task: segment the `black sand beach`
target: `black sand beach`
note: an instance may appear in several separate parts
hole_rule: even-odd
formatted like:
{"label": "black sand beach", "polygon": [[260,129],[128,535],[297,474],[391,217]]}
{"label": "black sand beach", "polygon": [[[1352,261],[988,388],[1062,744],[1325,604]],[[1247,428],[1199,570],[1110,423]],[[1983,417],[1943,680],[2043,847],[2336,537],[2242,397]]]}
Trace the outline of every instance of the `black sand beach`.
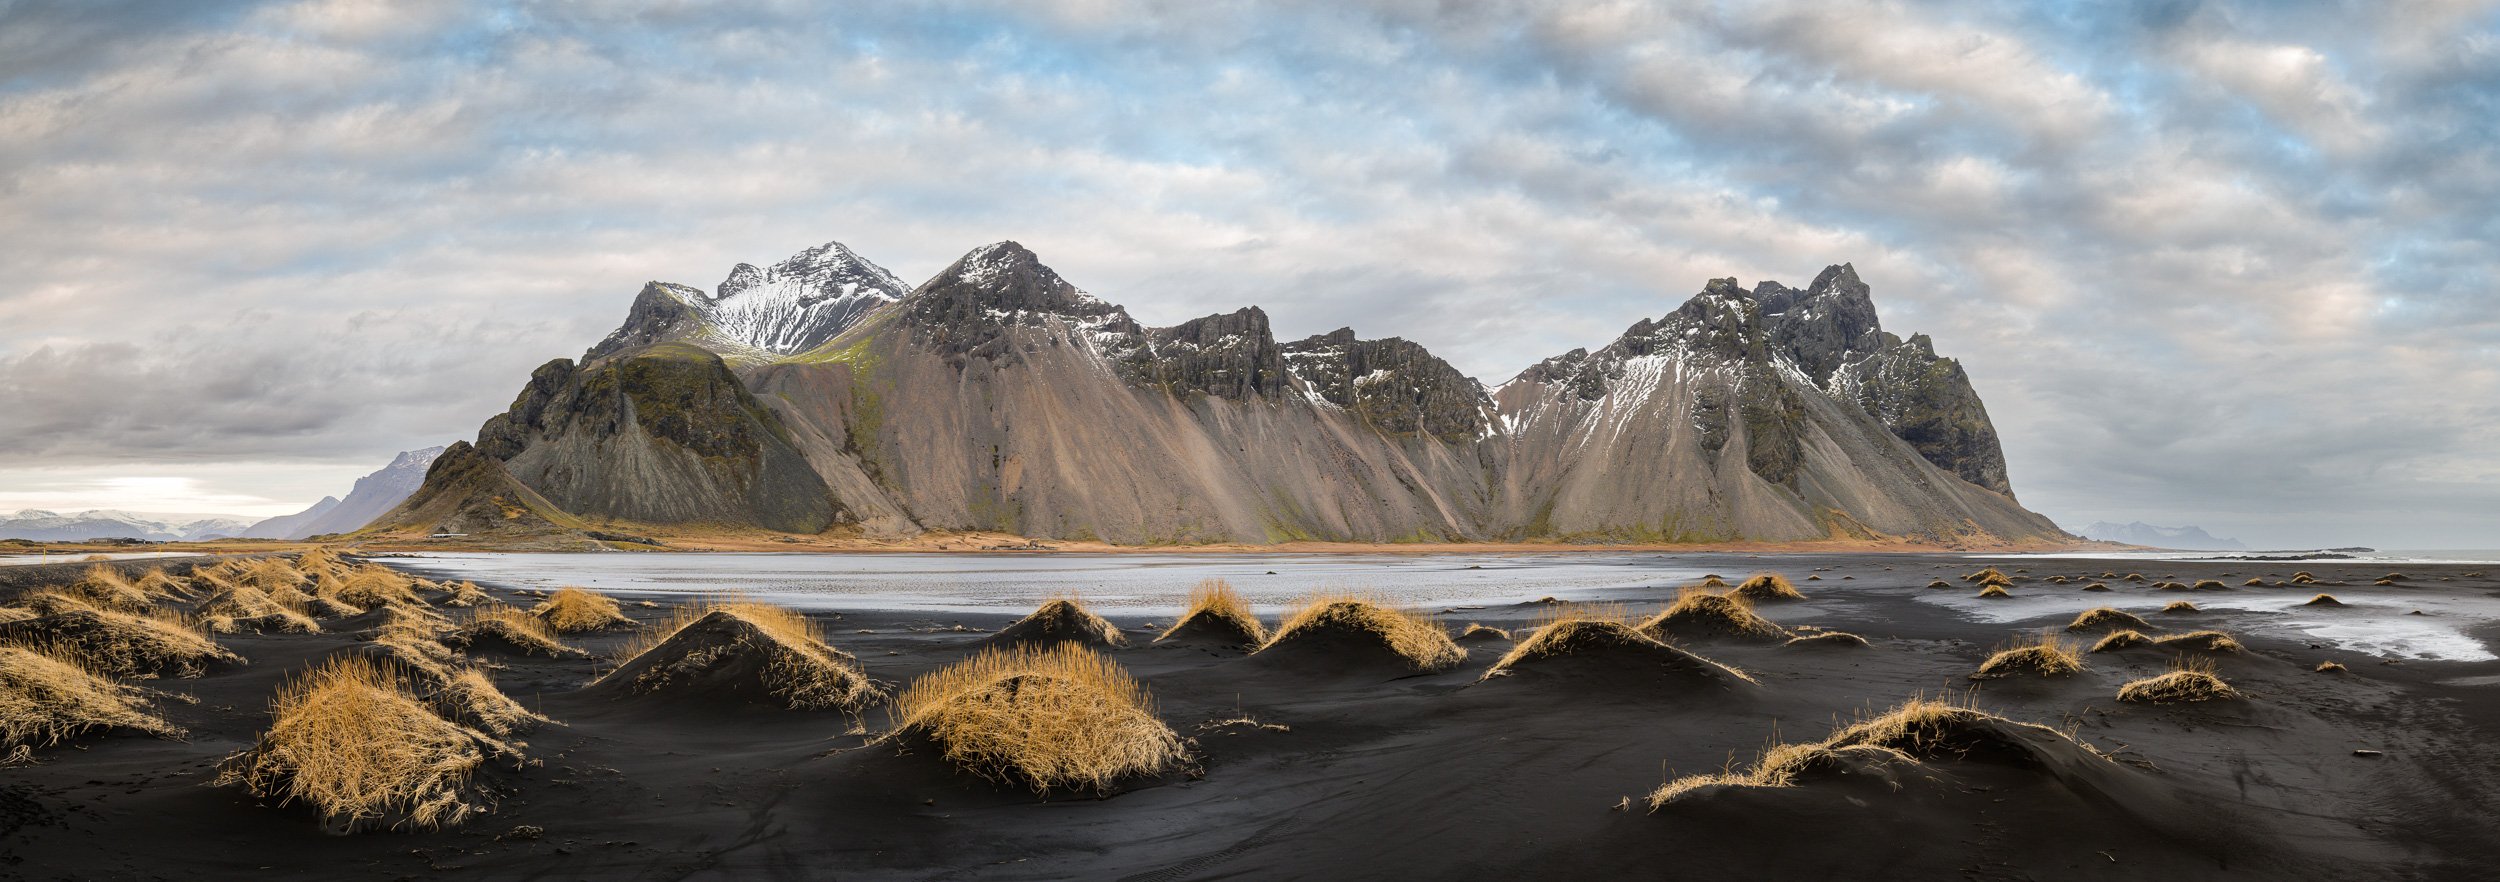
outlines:
{"label": "black sand beach", "polygon": [[[0,768],[0,876],[31,879],[560,879],[791,878],[1034,879],[1759,877],[2041,879],[2482,879],[2500,862],[2500,661],[2385,660],[2267,625],[2268,611],[2154,614],[2145,601],[2332,592],[2354,617],[2406,615],[2410,606],[2500,599],[2500,583],[2472,565],[2404,565],[2402,582],[2373,585],[2389,566],[2325,561],[2188,563],[2041,558],[2003,560],[2016,600],[2058,599],[2053,610],[2012,622],[1982,622],[1919,595],[1978,593],[1961,556],[1873,554],[1695,558],[1734,582],[1763,569],[1787,574],[1807,599],[1759,604],[1757,611],[1797,635],[1844,630],[1868,643],[1678,635],[1676,646],[1745,672],[1753,682],[1705,677],[1640,654],[1600,652],[1544,659],[1484,680],[1512,640],[1472,637],[1463,665],[1424,676],[1338,646],[1280,646],[1259,654],[1208,640],[1151,641],[1171,621],[1108,613],[1130,644],[1108,654],[1149,688],[1162,720],[1193,743],[1190,769],[1097,794],[1035,791],[967,775],[911,739],[878,741],[887,713],[765,710],[708,699],[587,689],[627,630],[567,638],[594,659],[550,659],[472,651],[505,693],[558,722],[523,737],[528,766],[487,773],[498,798],[490,813],[446,830],[324,836],[308,807],[265,805],[236,788],[208,786],[215,767],[269,726],[272,692],[314,660],[348,649],[379,621],[326,620],[322,634],[224,634],[217,641],[250,661],[194,679],[138,680],[187,739],[95,735],[37,751],[32,763]],[[1809,742],[1921,694],[2071,735],[1986,739],[1875,772],[1818,776],[1786,788],[1714,788],[1651,810],[1648,794],[1673,778],[1743,768],[1773,742]],[[2079,674],[1970,680],[1990,651],[2119,599],[2165,634],[2219,628],[2245,645],[2235,653],[2150,647],[2086,654]],[[966,656],[1016,616],[931,617],[860,610],[817,615],[830,639],[889,689]],[[2122,683],[2163,673],[2183,654],[2207,658],[2241,698],[2183,704],[2137,705],[2114,698]],[[1526,635],[1555,605],[1526,604],[1433,612],[1454,636],[1472,622]],[[0,599],[77,577],[77,566],[0,568]],[[1643,620],[1675,600],[1677,585],[1603,598]],[[2254,588],[2303,569],[2322,584]],[[667,611],[627,604],[627,614],[649,622]],[[2212,578],[2227,588],[2162,590]],[[2490,648],[2500,625],[2469,632]],[[497,600],[536,602],[489,584]]]}

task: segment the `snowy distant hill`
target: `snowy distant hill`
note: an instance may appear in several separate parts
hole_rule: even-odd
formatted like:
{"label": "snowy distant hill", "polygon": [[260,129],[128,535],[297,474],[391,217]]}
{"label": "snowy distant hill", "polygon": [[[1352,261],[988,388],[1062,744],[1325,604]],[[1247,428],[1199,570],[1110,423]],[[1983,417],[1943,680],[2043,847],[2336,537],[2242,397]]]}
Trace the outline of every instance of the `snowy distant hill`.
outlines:
{"label": "snowy distant hill", "polygon": [[2151,525],[2139,521],[2122,524],[2097,521],[2075,532],[2091,539],[2160,548],[2186,550],[2245,550],[2246,546],[2236,539],[2214,537],[2198,526],[2167,527]]}
{"label": "snowy distant hill", "polygon": [[111,538],[156,541],[180,541],[232,537],[240,534],[252,523],[250,519],[231,515],[144,513],[110,510],[92,510],[68,514],[28,508],[0,519],[0,539],[23,539],[39,541],[74,541]]}

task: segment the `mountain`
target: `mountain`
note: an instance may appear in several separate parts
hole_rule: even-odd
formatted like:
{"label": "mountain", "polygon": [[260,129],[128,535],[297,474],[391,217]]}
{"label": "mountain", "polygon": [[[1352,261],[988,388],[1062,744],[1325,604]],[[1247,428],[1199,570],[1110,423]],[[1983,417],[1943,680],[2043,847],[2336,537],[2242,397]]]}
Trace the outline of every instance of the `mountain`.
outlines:
{"label": "mountain", "polygon": [[386,466],[357,480],[346,498],[326,497],[300,513],[267,519],[251,525],[239,535],[250,538],[302,539],[311,536],[355,531],[399,505],[423,484],[428,468],[446,448],[438,446],[418,450],[401,452]]}
{"label": "mountain", "polygon": [[1804,289],[1720,279],[1661,317],[1639,320],[1608,345],[1549,358],[1490,390],[1409,339],[1360,337],[1352,328],[1281,343],[1257,306],[1153,328],[1062,277],[1021,244],[1002,242],[976,249],[908,292],[837,243],[812,249],[764,271],[742,264],[712,295],[666,282],[646,284],[621,328],[582,356],[543,364],[508,409],[487,422],[459,470],[438,463],[418,496],[375,524],[394,532],[480,532],[496,525],[466,514],[455,531],[445,513],[499,508],[536,531],[580,524],[677,524],[895,536],[966,529],[1134,544],[1311,540],[1669,542],[1892,537],[1955,545],[2066,537],[2014,499],[1995,432],[1963,369],[1922,335],[1903,339],[1881,329],[1869,290],[1848,264],[1829,267]]}
{"label": "mountain", "polygon": [[0,539],[23,539],[39,541],[71,541],[112,538],[167,542],[223,538],[239,535],[252,521],[227,515],[143,513],[109,510],[95,510],[66,514],[27,508],[12,516],[0,517]]}
{"label": "mountain", "polygon": [[2123,524],[2101,521],[2086,526],[2075,532],[2091,539],[2158,548],[2185,550],[2246,550],[2246,545],[2235,539],[2214,537],[2198,526],[2167,527],[2151,525],[2139,521]]}

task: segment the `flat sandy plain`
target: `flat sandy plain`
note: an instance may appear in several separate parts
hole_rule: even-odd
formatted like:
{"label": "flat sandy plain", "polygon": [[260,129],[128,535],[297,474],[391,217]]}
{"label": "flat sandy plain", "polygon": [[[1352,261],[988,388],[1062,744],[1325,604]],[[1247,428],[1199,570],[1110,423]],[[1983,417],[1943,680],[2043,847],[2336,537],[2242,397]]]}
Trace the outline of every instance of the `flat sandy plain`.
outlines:
{"label": "flat sandy plain", "polygon": [[[581,688],[614,662],[478,655],[504,691],[560,723],[525,736],[531,767],[490,773],[499,798],[491,813],[446,831],[322,835],[311,812],[208,785],[215,765],[267,727],[273,690],[309,663],[352,646],[375,623],[333,619],[319,635],[220,635],[250,662],[195,678],[142,681],[187,740],[97,736],[39,751],[33,764],[0,769],[0,875],[27,878],[495,879],[854,878],[1512,878],[1669,877],[1975,879],[2489,879],[2500,869],[2500,660],[2491,660],[2500,583],[2483,566],[2316,562],[2176,562],[2037,557],[1996,562],[2017,577],[2010,600],[1977,600],[1966,555],[1859,553],[1784,557],[1694,556],[1682,562],[1737,580],[1760,569],[1787,574],[1808,597],[1758,608],[1781,626],[1837,629],[1866,637],[1864,648],[1725,638],[1681,640],[1681,646],[1750,673],[1753,686],[1704,685],[1635,664],[1558,664],[1482,680],[1509,642],[1478,639],[1459,668],[1422,676],[1369,658],[1152,642],[1170,613],[1103,609],[1132,644],[1110,655],[1147,685],[1166,724],[1192,740],[1193,768],[1104,793],[1036,793],[964,775],[931,752],[872,741],[885,715],[756,710],[697,700],[611,697]],[[1905,775],[1719,792],[1650,810],[1644,799],[1667,779],[1746,765],[1769,743],[1818,741],[1837,726],[1918,695],[1953,697],[2012,720],[2049,725],[2098,751],[1927,758]],[[1991,650],[2105,604],[2131,609],[2169,633],[2218,627],[2247,648],[2210,656],[2241,699],[2147,706],[2114,699],[2122,682],[2165,672],[2179,653],[2148,648],[2092,654],[2073,676],[1970,680]],[[813,613],[878,682],[895,685],[968,655],[1014,614],[836,609]],[[1555,607],[1533,602],[1430,608],[1454,632],[1474,621],[1522,633]],[[0,600],[76,573],[59,565],[0,568]],[[1675,583],[1591,596],[1645,617],[1673,600]],[[2224,580],[2224,591],[2160,591],[2151,581]],[[2241,587],[2310,570],[2323,586]],[[2333,610],[2292,605],[2322,590],[2349,603]],[[596,652],[627,639],[623,631],[573,641]],[[2405,634],[2430,634],[2438,652],[2406,652]],[[2179,598],[2199,603],[2203,613],[2156,613]],[[527,605],[505,585],[485,586],[500,599]],[[627,605],[639,620],[665,611]]]}

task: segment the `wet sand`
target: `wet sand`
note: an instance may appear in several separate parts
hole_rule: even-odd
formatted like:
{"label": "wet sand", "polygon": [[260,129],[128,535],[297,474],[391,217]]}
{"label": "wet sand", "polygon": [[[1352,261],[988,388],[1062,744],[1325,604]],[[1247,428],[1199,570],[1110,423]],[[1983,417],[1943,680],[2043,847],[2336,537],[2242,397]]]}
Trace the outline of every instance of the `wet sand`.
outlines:
{"label": "wet sand", "polygon": [[[1751,673],[1758,686],[1707,689],[1638,669],[1571,665],[1478,682],[1509,643],[1476,641],[1459,669],[1425,676],[1327,658],[1254,656],[1223,646],[1150,644],[1167,610],[1103,608],[1134,644],[1112,656],[1150,688],[1165,722],[1196,741],[1197,769],[1095,795],[1037,795],[965,776],[935,756],[845,733],[882,730],[885,715],[751,710],[581,691],[610,662],[486,656],[503,691],[562,723],[525,737],[535,767],[492,774],[502,796],[493,813],[448,831],[322,836],[308,808],[264,806],[237,791],[204,786],[214,765],[268,725],[267,700],[279,682],[376,623],[334,619],[323,634],[220,637],[252,664],[146,686],[197,700],[161,703],[188,741],[102,736],[39,752],[37,764],[0,770],[0,874],[33,879],[240,876],[287,879],[582,878],[1582,878],[1599,875],[2033,879],[2138,878],[2481,879],[2500,866],[2500,843],[2485,813],[2500,797],[2500,664],[2345,649],[2305,620],[2335,615],[2363,633],[2436,633],[2403,619],[2419,607],[2487,654],[2500,630],[2480,613],[2500,601],[2500,580],[2462,575],[2491,566],[2407,565],[2401,585],[2371,586],[2386,564],[2004,560],[2021,578],[2010,601],[1978,601],[1958,576],[1982,565],[1960,555],[1831,554],[1767,559],[1699,554],[1681,562],[1735,579],[1760,569],[1787,573],[1809,599],[1760,607],[1775,622],[1853,631],[1872,645],[1854,649],[1712,639],[1683,646]],[[1835,724],[1917,694],[1966,696],[1986,711],[2066,730],[2113,758],[2083,771],[1982,757],[1934,762],[1900,782],[1822,781],[1646,809],[1642,797],[1669,778],[1745,763],[1768,742],[1820,740]],[[1969,681],[1991,648],[2102,604],[2140,609],[2177,599],[2196,601],[2205,614],[2143,614],[2169,632],[2218,626],[2249,645],[2218,664],[2244,700],[2147,707],[2114,701],[2119,683],[2166,670],[2171,652],[2095,653],[2074,677]],[[859,656],[871,676],[893,685],[965,656],[1014,613],[835,608],[818,613],[835,645]],[[1523,630],[1551,610],[1542,603],[1427,607],[1455,630],[1472,621]],[[2230,574],[2228,591],[2173,592],[2109,579],[2110,593],[2040,581],[2107,571],[2190,582]],[[1647,614],[1672,600],[1674,584],[1599,587],[1584,594]],[[14,566],[0,576],[1,598],[74,569]],[[2245,577],[2302,570],[2328,586],[2239,588]],[[2275,607],[2321,590],[2352,603],[2338,611]],[[625,639],[613,633],[577,642],[596,651]],[[2311,673],[2320,660],[2342,661],[2345,674]],[[1217,724],[1246,717],[1288,730]]]}

